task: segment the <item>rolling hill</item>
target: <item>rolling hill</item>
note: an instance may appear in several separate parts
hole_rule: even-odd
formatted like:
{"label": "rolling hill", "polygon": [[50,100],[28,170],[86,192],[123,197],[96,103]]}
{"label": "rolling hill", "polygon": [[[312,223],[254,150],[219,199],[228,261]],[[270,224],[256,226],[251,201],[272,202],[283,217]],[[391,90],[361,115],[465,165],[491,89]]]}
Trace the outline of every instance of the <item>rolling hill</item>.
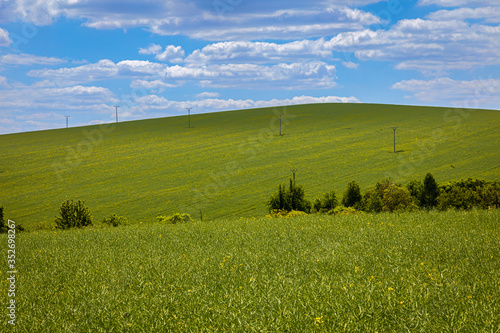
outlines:
{"label": "rolling hill", "polygon": [[[415,178],[422,179],[427,172],[432,172],[438,182],[473,177],[491,180],[500,178],[500,111],[407,106],[363,104],[316,104],[211,113],[192,115],[189,129],[187,116],[170,117],[73,128],[4,135],[0,136],[0,205],[4,205],[6,216],[29,227],[41,222],[49,222],[54,219],[62,202],[67,199],[84,200],[97,220],[113,213],[125,216],[131,221],[155,222],[156,216],[185,211],[198,218],[201,210],[205,219],[233,216],[258,216],[266,213],[265,202],[281,182],[287,182],[296,169],[297,183],[305,186],[306,197],[311,200],[332,189],[340,196],[349,180],[357,180],[364,191],[386,176],[404,184]],[[390,126],[396,126],[396,153],[393,152],[393,131]],[[282,136],[278,135],[282,113]]]}

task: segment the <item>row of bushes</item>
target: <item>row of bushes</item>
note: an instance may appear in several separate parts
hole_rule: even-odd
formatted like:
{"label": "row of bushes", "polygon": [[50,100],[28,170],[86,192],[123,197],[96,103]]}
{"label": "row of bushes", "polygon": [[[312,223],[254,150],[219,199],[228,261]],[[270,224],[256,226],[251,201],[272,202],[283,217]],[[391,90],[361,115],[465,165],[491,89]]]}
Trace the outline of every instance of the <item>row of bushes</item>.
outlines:
{"label": "row of bushes", "polygon": [[[93,226],[93,217],[89,208],[85,206],[84,202],[79,200],[75,202],[72,200],[68,200],[63,202],[59,210],[59,216],[54,219],[56,229],[62,229],[79,228]],[[158,216],[158,221],[164,223],[172,224],[189,222],[192,221],[190,214],[177,214],[179,213],[168,216]],[[103,224],[115,227],[122,225],[127,225],[129,221],[124,217],[113,214],[103,219]],[[0,205],[0,233],[4,233],[7,232],[8,228],[4,220],[4,207]],[[41,229],[50,228],[48,229],[55,228],[49,226],[40,224]],[[17,225],[16,230],[21,231],[25,230],[21,225]]]}
{"label": "row of bushes", "polygon": [[340,203],[334,191],[330,191],[311,202],[305,199],[305,192],[302,185],[296,185],[291,179],[288,188],[284,184],[280,184],[276,193],[271,196],[267,203],[270,215],[277,215],[276,212],[285,211],[283,212],[299,211],[310,213],[326,213],[347,212],[346,208],[353,208],[349,211],[381,212],[386,211],[412,211],[422,209],[431,209],[446,210],[451,208],[460,209],[470,209],[474,207],[485,209],[490,208],[500,208],[500,181],[488,182],[483,180],[471,179],[438,184],[432,174],[428,173],[423,180],[412,180],[407,185],[398,184],[388,179],[382,180],[363,194],[358,183],[354,181],[348,183]]}

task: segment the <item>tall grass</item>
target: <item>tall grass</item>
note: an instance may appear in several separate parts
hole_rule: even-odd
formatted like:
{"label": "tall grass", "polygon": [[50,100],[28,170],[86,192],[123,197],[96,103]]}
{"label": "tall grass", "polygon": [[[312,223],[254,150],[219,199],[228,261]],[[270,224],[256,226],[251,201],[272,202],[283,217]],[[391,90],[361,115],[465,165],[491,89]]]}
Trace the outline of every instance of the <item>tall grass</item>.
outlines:
{"label": "tall grass", "polygon": [[[127,227],[19,234],[17,239],[19,279],[17,331],[24,332],[307,332],[315,331],[354,332],[498,332],[500,328],[500,211],[472,211],[339,216],[310,216],[281,219],[241,219],[171,225],[144,223]],[[6,305],[6,280],[2,278],[0,300]],[[5,236],[0,236],[0,244],[7,244]],[[2,327],[6,326],[7,317],[2,316]],[[6,247],[2,245],[2,256],[6,255]]]}

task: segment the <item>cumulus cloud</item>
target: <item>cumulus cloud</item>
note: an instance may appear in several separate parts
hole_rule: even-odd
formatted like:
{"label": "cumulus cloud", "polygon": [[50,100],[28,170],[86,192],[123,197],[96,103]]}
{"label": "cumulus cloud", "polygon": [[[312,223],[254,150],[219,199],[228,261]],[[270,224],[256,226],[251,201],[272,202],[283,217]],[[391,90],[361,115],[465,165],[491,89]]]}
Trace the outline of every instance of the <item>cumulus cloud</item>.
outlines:
{"label": "cumulus cloud", "polygon": [[322,62],[317,61],[302,63],[283,63],[266,66],[254,64],[215,64],[207,65],[169,66],[165,64],[135,60],[127,60],[116,63],[109,60],[102,60],[96,63],[69,68],[32,70],[28,72],[29,76],[57,81],[63,84],[79,84],[102,80],[121,79],[127,79],[151,81],[159,80],[173,84],[180,81],[191,80],[203,87],[268,89],[270,87],[275,87],[276,83],[283,82],[282,88],[287,89],[316,88],[327,88],[335,86],[335,66]]}
{"label": "cumulus cloud", "polygon": [[155,58],[158,60],[163,61],[168,61],[173,63],[177,63],[182,62],[185,55],[185,53],[181,46],[178,46],[168,45],[162,53],[157,54]]}
{"label": "cumulus cloud", "polygon": [[[260,0],[250,2],[190,0],[185,1],[161,0],[151,0],[144,2],[126,0],[117,2],[113,0],[89,0],[82,2],[71,0],[46,1],[30,0],[10,1],[4,6],[9,15],[0,16],[0,20],[7,21],[23,20],[38,25],[50,24],[59,17],[82,19],[86,26],[99,29],[123,29],[137,27],[146,27],[155,33],[163,35],[186,35],[193,38],[209,40],[252,40],[257,34],[262,38],[284,39],[297,38],[307,38],[333,34],[359,28],[363,26],[380,23],[380,19],[369,12],[345,7],[345,1],[331,0],[292,1],[287,3],[287,10],[282,10],[282,3]],[[349,6],[360,6],[380,2],[380,0],[358,0],[349,2]]]}
{"label": "cumulus cloud", "polygon": [[162,48],[160,45],[156,44],[151,44],[146,48],[140,48],[139,50],[139,54],[144,54],[149,55],[153,54],[155,55],[159,54],[162,50]]}
{"label": "cumulus cloud", "polygon": [[10,87],[10,86],[7,81],[7,78],[6,77],[0,76],[0,87],[6,88]]}
{"label": "cumulus cloud", "polygon": [[208,98],[216,98],[220,97],[220,94],[216,92],[204,92],[196,95],[197,98],[207,99]]}
{"label": "cumulus cloud", "polygon": [[5,30],[1,28],[0,29],[0,47],[5,46],[5,47],[10,45],[11,41],[9,37],[9,33]]}
{"label": "cumulus cloud", "polygon": [[22,54],[8,54],[0,57],[0,63],[4,64],[15,65],[25,65],[29,66],[34,65],[51,65],[58,64],[66,62],[66,60],[54,57],[48,57],[38,56],[27,54],[20,53]]}
{"label": "cumulus cloud", "polygon": [[399,82],[393,85],[391,89],[396,89],[406,91],[413,93],[412,97],[426,103],[439,102],[447,102],[454,106],[469,107],[496,107],[500,102],[500,80],[490,78],[484,79],[479,79],[467,81],[454,80],[448,77],[440,77],[432,80],[407,80]]}
{"label": "cumulus cloud", "polygon": [[419,0],[418,4],[422,6],[437,5],[443,7],[453,7],[474,6],[479,6],[498,5],[498,0]]}
{"label": "cumulus cloud", "polygon": [[136,100],[137,105],[131,108],[131,112],[141,114],[149,112],[154,112],[160,110],[163,112],[184,112],[186,107],[190,107],[196,110],[197,113],[216,111],[254,108],[280,106],[316,103],[359,103],[360,101],[354,97],[349,97],[327,96],[323,97],[301,96],[297,96],[290,99],[255,100],[249,99],[241,100],[212,98],[193,101],[174,101],[155,95],[142,96]]}
{"label": "cumulus cloud", "polygon": [[440,21],[418,19],[400,20],[388,30],[380,30],[374,31],[367,29],[359,31],[341,33],[325,43],[325,48],[331,48],[340,52],[353,52],[359,60],[373,60],[394,61],[398,62],[395,68],[417,70],[427,73],[438,73],[452,69],[467,69],[500,64],[500,26],[492,26],[477,24],[470,24],[460,20]]}
{"label": "cumulus cloud", "polygon": [[488,23],[500,23],[500,6],[495,7],[491,7],[468,8],[461,8],[450,10],[440,10],[436,12],[430,13],[427,17],[432,20],[442,21],[451,20],[466,20],[470,19],[483,20]]}

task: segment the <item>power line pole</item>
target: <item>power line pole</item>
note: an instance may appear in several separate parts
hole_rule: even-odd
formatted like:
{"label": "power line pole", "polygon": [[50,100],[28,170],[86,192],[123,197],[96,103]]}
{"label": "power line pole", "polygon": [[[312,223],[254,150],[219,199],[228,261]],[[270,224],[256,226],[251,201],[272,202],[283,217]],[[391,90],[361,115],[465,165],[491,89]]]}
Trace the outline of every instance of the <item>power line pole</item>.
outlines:
{"label": "power line pole", "polygon": [[116,110],[116,122],[118,122],[118,110],[119,106],[114,106]]}
{"label": "power line pole", "polygon": [[192,108],[186,108],[188,112],[188,120],[189,124],[188,122],[188,128],[190,128],[190,112]]}
{"label": "power line pole", "polygon": [[66,119],[66,127],[67,129],[69,125],[68,120],[68,118],[71,116],[64,116]]}
{"label": "power line pole", "polygon": [[399,127],[390,127],[393,129],[394,133],[394,153],[396,153],[396,129]]}
{"label": "power line pole", "polygon": [[280,112],[280,136],[282,136],[282,120],[281,122],[282,118],[282,114]]}
{"label": "power line pole", "polygon": [[293,175],[293,183],[295,186],[295,174],[297,170],[295,169],[290,170],[292,171]]}

